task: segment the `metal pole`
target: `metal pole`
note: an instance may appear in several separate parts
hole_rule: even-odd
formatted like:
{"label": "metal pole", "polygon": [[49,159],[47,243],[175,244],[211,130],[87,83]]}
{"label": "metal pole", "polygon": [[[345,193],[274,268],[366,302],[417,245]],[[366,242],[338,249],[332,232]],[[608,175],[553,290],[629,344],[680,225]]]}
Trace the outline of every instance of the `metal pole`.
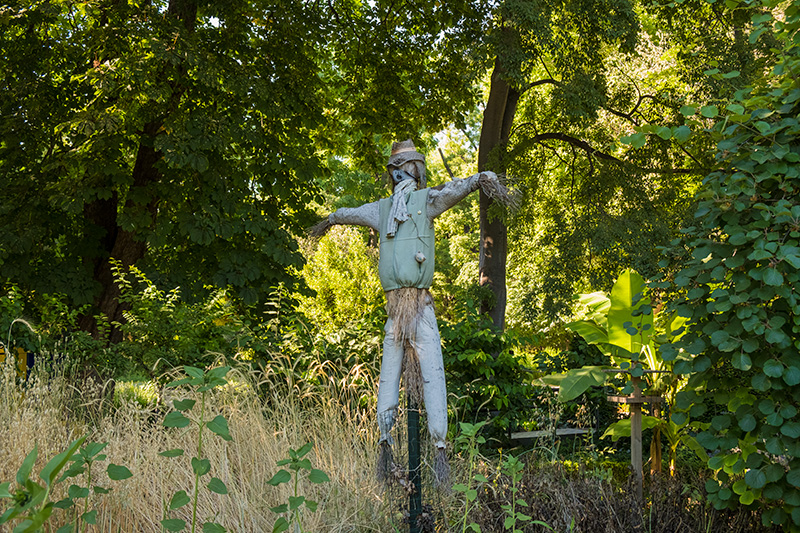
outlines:
{"label": "metal pole", "polygon": [[419,529],[418,518],[422,511],[421,485],[420,466],[420,440],[419,417],[419,408],[409,395],[407,398],[408,406],[408,439],[409,461],[409,478],[414,490],[409,496],[409,515],[410,533],[419,533]]}

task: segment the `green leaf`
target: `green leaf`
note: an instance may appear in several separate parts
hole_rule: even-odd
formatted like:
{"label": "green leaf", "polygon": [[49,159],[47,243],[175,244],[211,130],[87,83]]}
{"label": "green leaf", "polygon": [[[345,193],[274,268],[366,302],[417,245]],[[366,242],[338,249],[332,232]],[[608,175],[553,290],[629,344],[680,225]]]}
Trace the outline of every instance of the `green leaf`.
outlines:
{"label": "green leaf", "polygon": [[68,495],[70,499],[74,499],[85,498],[89,496],[90,492],[87,487],[81,487],[77,485],[73,484],[68,488]]}
{"label": "green leaf", "polygon": [[283,513],[288,512],[288,504],[285,503],[280,505],[273,507],[270,508],[271,511],[277,513]]}
{"label": "green leaf", "polygon": [[183,530],[186,526],[186,522],[181,519],[165,519],[160,522],[163,527],[168,531],[173,532],[178,532]]}
{"label": "green leaf", "polygon": [[750,357],[746,354],[742,353],[734,353],[732,357],[732,366],[737,369],[745,371],[749,370],[752,366],[752,361]]}
{"label": "green leaf", "polygon": [[[650,344],[650,335],[648,331],[653,329],[653,314],[639,314],[643,306],[648,304],[649,300],[643,296],[645,288],[644,280],[639,274],[627,268],[619,277],[613,286],[610,295],[611,304],[607,317],[609,343],[619,347],[633,354],[638,354],[644,345]],[[633,336],[628,333],[626,324],[634,324],[641,333]],[[638,316],[633,316],[635,311]]]}
{"label": "green leaf", "polygon": [[270,479],[267,483],[273,486],[276,486],[283,483],[289,482],[291,479],[291,475],[288,471],[281,469]]}
{"label": "green leaf", "polygon": [[209,459],[200,459],[194,456],[191,460],[192,469],[195,474],[199,476],[202,476],[206,474],[210,471],[210,463]]}
{"label": "green leaf", "polygon": [[186,374],[193,378],[203,378],[205,374],[203,370],[199,368],[187,365],[182,368]]}
{"label": "green leaf", "polygon": [[185,416],[179,411],[173,411],[168,414],[163,421],[163,425],[166,427],[171,427],[182,428],[187,426],[191,423],[190,419]]}
{"label": "green leaf", "polygon": [[302,458],[310,452],[313,448],[313,444],[312,442],[308,442],[296,452],[298,458]]}
{"label": "green leaf", "polygon": [[193,379],[191,378],[184,378],[170,382],[166,385],[167,388],[171,388],[180,386],[192,383]]}
{"label": "green leaf", "polygon": [[745,480],[748,485],[752,488],[757,489],[763,488],[767,483],[767,479],[765,474],[762,470],[758,469],[750,469],[745,475]]}
{"label": "green leaf", "polygon": [[746,505],[750,505],[755,500],[755,496],[753,492],[751,491],[745,491],[744,493],[740,495],[739,500],[741,504]]}
{"label": "green leaf", "polygon": [[210,481],[207,486],[209,490],[215,493],[225,495],[223,494],[228,494],[228,490],[224,482],[214,476]]}
{"label": "green leaf", "polygon": [[477,490],[473,489],[469,489],[465,492],[465,496],[468,501],[474,501],[477,497]]}
{"label": "green leaf", "polygon": [[767,285],[774,286],[779,286],[783,285],[784,281],[783,275],[775,268],[767,268],[764,273],[763,280]]}
{"label": "green leaf", "polygon": [[757,422],[755,418],[752,414],[747,414],[738,421],[738,424],[741,429],[746,432],[749,432],[756,428]]}
{"label": "green leaf", "polygon": [[783,376],[784,367],[778,360],[770,359],[765,362],[763,367],[763,371],[767,376],[775,378]]}
{"label": "green leaf", "polygon": [[305,501],[305,496],[289,496],[289,511],[293,511],[299,508]]}
{"label": "green leaf", "polygon": [[781,433],[793,439],[800,438],[800,422],[785,422],[780,429]]}
{"label": "green leaf", "polygon": [[695,114],[696,110],[696,107],[686,105],[681,107],[679,111],[682,115],[686,116],[690,116]]}
{"label": "green leaf", "polygon": [[85,523],[90,524],[96,524],[96,520],[97,512],[96,510],[93,510],[82,514],[81,518]]}
{"label": "green leaf", "polygon": [[[610,425],[602,435],[601,438],[611,437],[612,441],[616,441],[622,437],[631,437],[631,421],[629,418],[620,420]],[[650,429],[664,424],[664,421],[658,418],[647,415],[642,415],[642,430]]]}
{"label": "green leaf", "polygon": [[284,517],[280,517],[275,523],[273,529],[273,533],[281,533],[289,529],[290,525]]}
{"label": "green leaf", "polygon": [[217,415],[214,419],[207,423],[208,429],[222,438],[223,440],[230,441],[232,440],[229,430],[227,419],[222,415]]}
{"label": "green leaf", "polygon": [[216,523],[212,522],[204,522],[202,528],[203,533],[225,533],[226,529],[222,526]]}
{"label": "green leaf", "polygon": [[601,344],[608,343],[608,335],[606,330],[597,325],[594,321],[583,320],[579,321],[576,321],[565,324],[565,327],[581,336],[588,344]]}
{"label": "green leaf", "polygon": [[176,448],[172,449],[161,452],[158,455],[165,457],[176,457],[180,456],[184,454],[184,450]]}
{"label": "green leaf", "polygon": [[0,484],[0,498],[8,498],[12,497],[12,495],[9,490],[10,484],[10,482],[5,482]]}
{"label": "green leaf", "polygon": [[309,474],[309,480],[313,483],[318,483],[316,484],[328,482],[331,480],[328,476],[324,471],[317,469],[312,469]]}
{"label": "green leaf", "polygon": [[192,409],[196,403],[196,400],[190,399],[186,399],[182,400],[177,400],[173,402],[174,408],[178,411],[186,411]]}
{"label": "green leaf", "polygon": [[800,368],[793,366],[788,366],[784,371],[783,375],[783,379],[788,386],[794,386],[800,384]]}
{"label": "green leaf", "polygon": [[718,107],[714,105],[704,106],[700,108],[700,114],[704,117],[708,118],[712,118],[717,116],[719,112]]}
{"label": "green leaf", "polygon": [[745,110],[743,106],[742,106],[738,104],[732,103],[728,105],[727,104],[726,109],[729,111],[734,114],[739,115],[743,114]]}
{"label": "green leaf", "polygon": [[[53,506],[56,509],[68,509],[74,505],[74,501],[69,498],[66,498],[54,503]],[[0,517],[0,525],[4,522]]]}
{"label": "green leaf", "polygon": [[607,376],[602,367],[596,366],[589,366],[581,368],[570,370],[561,381],[558,396],[558,401],[565,402],[575,399],[593,386],[603,385],[606,381]]}
{"label": "green leaf", "polygon": [[[108,446],[108,442],[88,442],[80,451],[81,456],[87,459],[91,459],[98,455],[100,452]],[[99,461],[103,459],[98,458]]]}
{"label": "green leaf", "polygon": [[219,366],[221,367],[216,367],[210,370],[207,375],[210,380],[217,380],[224,379],[227,375],[231,368],[230,366]]}
{"label": "green leaf", "polygon": [[683,125],[674,129],[676,130],[673,133],[673,138],[681,144],[687,141],[691,137],[692,131],[687,125]]}
{"label": "green leaf", "polygon": [[622,137],[620,140],[623,144],[631,145],[635,149],[641,148],[645,145],[646,141],[646,136],[643,132],[638,132],[631,135]]}
{"label": "green leaf", "polygon": [[[85,440],[86,435],[72,442],[67,449],[50,460],[40,473],[40,477],[48,486],[52,484],[58,474],[71,459],[75,453]],[[19,483],[24,486],[24,481]],[[30,473],[30,468],[26,476]],[[19,480],[19,474],[17,479]]]}
{"label": "green leaf", "polygon": [[127,479],[132,477],[132,473],[128,468],[124,466],[111,463],[107,468],[107,474],[111,480],[117,481]]}
{"label": "green leaf", "polygon": [[174,494],[170,501],[169,506],[169,510],[175,510],[180,508],[184,506],[190,502],[190,498],[185,490],[180,490]]}

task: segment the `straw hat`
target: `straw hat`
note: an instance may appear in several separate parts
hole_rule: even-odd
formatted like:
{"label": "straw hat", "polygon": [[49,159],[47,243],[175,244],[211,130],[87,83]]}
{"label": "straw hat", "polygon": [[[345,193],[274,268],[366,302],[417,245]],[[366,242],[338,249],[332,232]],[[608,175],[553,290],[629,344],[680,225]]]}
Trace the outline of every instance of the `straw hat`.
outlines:
{"label": "straw hat", "polygon": [[400,142],[393,142],[391,153],[387,166],[401,167],[405,163],[411,161],[419,161],[425,164],[425,156],[417,152],[412,140],[410,139]]}

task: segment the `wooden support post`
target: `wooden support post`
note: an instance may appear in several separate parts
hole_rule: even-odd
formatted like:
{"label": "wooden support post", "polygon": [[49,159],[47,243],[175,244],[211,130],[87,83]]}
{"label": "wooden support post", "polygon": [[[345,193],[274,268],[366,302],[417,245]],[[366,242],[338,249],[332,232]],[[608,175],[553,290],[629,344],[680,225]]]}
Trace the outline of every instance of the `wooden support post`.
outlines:
{"label": "wooden support post", "polygon": [[[646,403],[651,404],[661,403],[663,399],[657,396],[642,396],[642,382],[641,377],[633,376],[630,380],[635,390],[628,396],[607,396],[608,401],[630,405],[631,433],[631,464],[636,480],[636,494],[639,505],[643,505],[643,471],[642,448],[642,405]],[[635,365],[629,370],[609,370],[608,372],[630,373],[635,369]],[[665,373],[664,371],[644,370],[644,373]]]}
{"label": "wooden support post", "polygon": [[413,488],[413,492],[409,496],[409,533],[419,533],[420,530],[418,520],[422,510],[420,463],[420,440],[419,417],[420,413],[419,408],[409,395],[408,398],[408,439],[409,461],[409,480]]}
{"label": "wooden support post", "polygon": [[[640,505],[643,501],[643,473],[642,450],[642,404],[638,401],[630,402],[631,420],[631,462],[636,480],[637,499]],[[634,388],[631,398],[633,400],[641,400],[641,377],[633,377],[632,381]]]}

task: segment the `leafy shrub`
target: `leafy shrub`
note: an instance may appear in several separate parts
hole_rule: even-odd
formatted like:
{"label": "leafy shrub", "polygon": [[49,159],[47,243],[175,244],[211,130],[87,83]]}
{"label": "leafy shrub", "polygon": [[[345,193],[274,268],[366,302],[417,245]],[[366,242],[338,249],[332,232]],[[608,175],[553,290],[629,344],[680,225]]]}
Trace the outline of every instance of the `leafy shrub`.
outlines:
{"label": "leafy shrub", "polygon": [[[668,350],[663,348],[663,358],[676,359],[675,371],[690,375],[688,390],[678,396],[678,406],[684,412],[672,414],[677,424],[712,412],[711,424],[697,424],[697,440],[713,454],[707,463],[717,474],[705,485],[716,508],[761,508],[763,524],[779,524],[787,531],[800,531],[800,332],[800,156],[797,151],[798,123],[797,117],[800,82],[795,74],[800,57],[800,48],[795,44],[800,26],[800,5],[795,1],[775,20],[767,9],[754,17],[753,41],[762,33],[773,34],[780,46],[776,65],[761,86],[740,91],[710,132],[717,142],[719,169],[705,178],[694,226],[686,229],[684,241],[674,243],[685,247],[683,269],[661,287],[676,289],[683,295],[676,308],[689,320],[686,334]],[[713,117],[718,113],[717,107],[700,109],[702,116]],[[686,116],[696,111],[689,107]],[[774,4],[763,2],[765,9]]]}
{"label": "leafy shrub", "polygon": [[298,294],[298,311],[305,316],[314,327],[327,334],[333,333],[381,306],[383,302],[383,293],[378,276],[378,250],[368,246],[361,232],[354,228],[337,226],[320,240],[316,249],[302,270],[303,277],[307,285],[317,294],[313,298]]}
{"label": "leafy shrub", "polygon": [[[535,359],[537,369],[544,374],[555,374],[586,366],[602,366],[610,364],[609,357],[605,355],[594,345],[589,344],[579,335],[573,334],[568,349],[551,356],[546,352],[540,352]],[[576,419],[580,411],[590,413],[598,427],[603,428],[616,421],[617,416],[615,406],[606,400],[608,391],[601,387],[590,387],[577,398],[563,403],[563,411],[560,417],[562,421]]]}
{"label": "leafy shrub", "polygon": [[515,349],[520,345],[520,339],[510,332],[497,332],[488,318],[478,315],[474,309],[469,309],[461,321],[439,324],[442,339],[444,364],[449,395],[455,396],[456,420],[475,421],[491,416],[492,437],[503,438],[517,423],[526,421],[532,408],[531,400],[535,395],[534,381],[535,371],[525,365],[526,361]]}
{"label": "leafy shrub", "polygon": [[219,353],[230,353],[241,347],[240,338],[243,333],[243,323],[232,301],[223,290],[215,292],[205,301],[194,305],[181,301],[179,288],[167,292],[158,288],[138,269],[131,267],[127,272],[115,265],[114,272],[121,291],[120,301],[129,308],[123,314],[126,322],[116,325],[123,331],[123,340],[114,349],[131,364],[129,371],[136,373],[141,372],[154,379],[160,372],[159,368],[186,365],[203,367],[211,364]]}
{"label": "leafy shrub", "polygon": [[[96,524],[97,510],[89,511],[91,495],[108,494],[111,489],[100,486],[92,475],[92,467],[95,462],[106,460],[106,455],[101,453],[108,443],[86,442],[85,436],[74,441],[63,451],[48,461],[39,474],[44,486],[30,477],[38,455],[37,446],[28,454],[16,474],[16,485],[13,492],[11,482],[0,483],[0,499],[7,498],[12,499],[12,505],[0,517],[0,525],[14,520],[18,522],[14,529],[14,533],[34,533],[42,530],[42,526],[49,520],[56,509],[63,509],[73,516],[72,522],[58,529],[58,533],[85,532],[87,524]],[[129,478],[132,474],[127,467],[110,463],[105,471],[110,480],[121,480]],[[69,485],[67,497],[56,502],[51,500],[54,487],[72,478],[75,482]],[[79,476],[84,478],[83,485],[79,485],[80,481]],[[78,500],[84,500],[82,506]]]}

